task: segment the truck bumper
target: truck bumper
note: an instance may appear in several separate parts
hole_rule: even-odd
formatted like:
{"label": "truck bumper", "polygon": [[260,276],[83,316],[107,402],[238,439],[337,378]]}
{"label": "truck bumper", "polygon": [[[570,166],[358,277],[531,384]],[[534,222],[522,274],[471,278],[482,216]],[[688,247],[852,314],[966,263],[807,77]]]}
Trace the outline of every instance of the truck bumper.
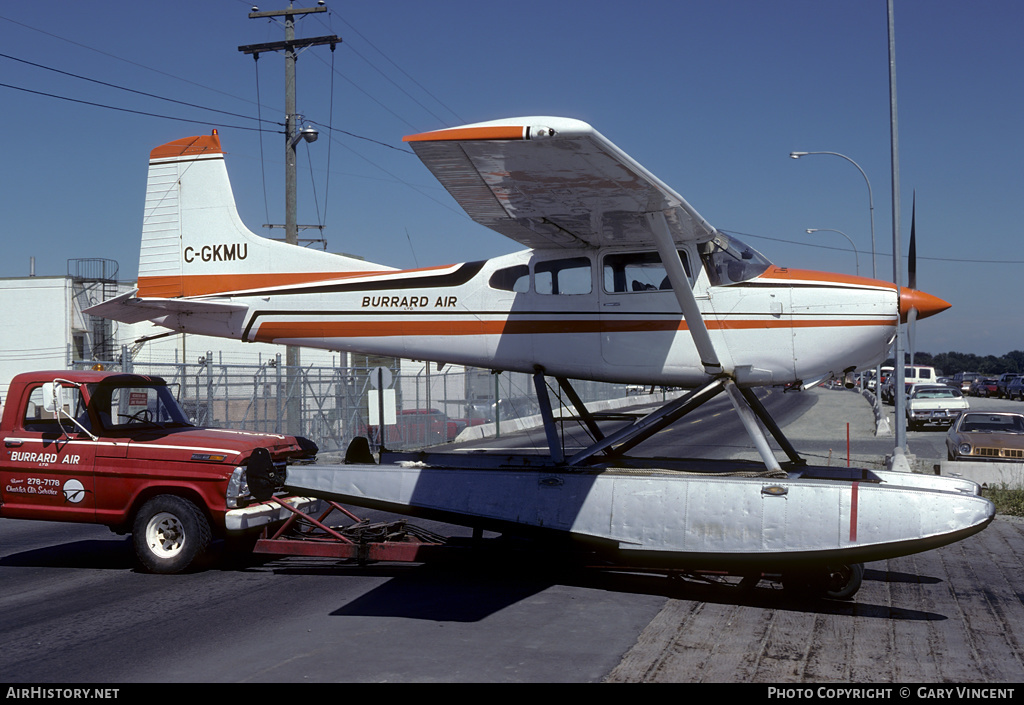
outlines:
{"label": "truck bumper", "polygon": [[225,528],[228,533],[244,532],[273,523],[283,521],[293,515],[291,511],[280,505],[283,503],[305,513],[312,514],[318,513],[323,505],[323,500],[310,497],[283,497],[251,505],[244,508],[229,510],[225,517]]}

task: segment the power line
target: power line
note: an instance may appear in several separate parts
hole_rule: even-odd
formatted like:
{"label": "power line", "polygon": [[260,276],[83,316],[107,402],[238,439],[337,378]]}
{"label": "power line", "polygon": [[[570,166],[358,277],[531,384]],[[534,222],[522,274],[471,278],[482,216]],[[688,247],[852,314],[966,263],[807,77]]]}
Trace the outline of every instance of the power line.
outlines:
{"label": "power line", "polygon": [[[467,122],[458,113],[447,105],[414,78],[347,21],[332,9],[328,7],[328,16],[337,16],[340,21],[403,75],[439,105],[449,112],[461,123]],[[376,70],[397,88],[418,105],[444,125],[449,127],[449,123],[441,118],[415,98],[349,44],[345,44],[346,48],[351,50],[368,64]],[[319,22],[321,18],[316,18]]]}
{"label": "power line", "polygon": [[77,79],[156,99],[181,105],[249,120],[253,120],[278,125],[283,127],[283,123],[275,122],[240,114],[173,99],[107,82],[72,73],[6,54],[0,53],[0,57]]}
{"label": "power line", "polygon": [[152,72],[235,99],[248,103],[252,103],[252,101],[181,77],[173,74],[156,69],[81,43],[37,28],[1,15],[0,19],[47,36],[107,57]]}
{"label": "power line", "polygon": [[80,104],[134,114],[183,122],[207,125],[226,128],[261,132],[268,131],[283,133],[283,130],[265,130],[259,127],[253,127],[223,124],[202,120],[183,118],[161,114],[125,108],[53,94],[4,83],[0,83],[0,87],[10,88],[10,89],[32,94]]}
{"label": "power line", "polygon": [[[784,239],[735,231],[719,228],[719,230],[728,234],[733,234],[745,238],[753,238],[814,248],[845,252],[849,252],[851,250],[838,247]],[[969,259],[960,257],[954,258],[949,258],[918,256],[918,260],[938,261],[956,263],[987,264],[1024,264],[1024,260],[993,260]],[[892,257],[892,253],[878,252],[878,256],[887,257]]]}

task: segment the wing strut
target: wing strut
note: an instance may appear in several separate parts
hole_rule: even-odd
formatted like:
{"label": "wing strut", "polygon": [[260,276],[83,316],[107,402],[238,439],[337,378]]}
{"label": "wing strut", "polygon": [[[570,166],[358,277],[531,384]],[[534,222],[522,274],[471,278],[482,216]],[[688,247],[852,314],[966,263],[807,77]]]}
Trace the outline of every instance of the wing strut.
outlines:
{"label": "wing strut", "polygon": [[[750,405],[729,374],[723,367],[715,349],[677,252],[676,246],[663,210],[645,214],[661,259],[705,370],[711,377],[724,376],[724,387],[749,436],[769,470],[781,470],[780,466],[769,446],[768,441],[758,422],[756,410]],[[791,445],[786,452],[790,453]]]}
{"label": "wing strut", "polygon": [[723,369],[713,345],[680,259],[664,213],[658,211],[645,214],[650,226],[661,259],[705,370],[712,377],[723,373]]}

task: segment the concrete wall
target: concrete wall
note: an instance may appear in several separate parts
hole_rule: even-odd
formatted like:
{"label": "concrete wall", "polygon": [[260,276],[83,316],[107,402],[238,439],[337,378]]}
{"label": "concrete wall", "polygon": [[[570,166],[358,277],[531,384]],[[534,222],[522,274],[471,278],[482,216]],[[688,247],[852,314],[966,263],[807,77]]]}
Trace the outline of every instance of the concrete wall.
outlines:
{"label": "concrete wall", "polygon": [[961,477],[993,488],[1024,489],[1024,463],[1012,462],[983,462],[941,461],[938,465],[940,474],[946,476]]}

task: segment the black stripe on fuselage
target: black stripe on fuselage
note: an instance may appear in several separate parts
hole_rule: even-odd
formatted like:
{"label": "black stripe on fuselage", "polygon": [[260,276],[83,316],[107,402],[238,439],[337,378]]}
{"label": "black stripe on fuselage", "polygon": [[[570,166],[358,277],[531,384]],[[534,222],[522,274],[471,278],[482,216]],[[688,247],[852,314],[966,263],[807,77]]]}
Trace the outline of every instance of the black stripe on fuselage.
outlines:
{"label": "black stripe on fuselage", "polygon": [[248,291],[228,294],[235,298],[272,295],[294,295],[316,293],[335,293],[371,291],[399,290],[409,288],[445,288],[463,285],[469,281],[481,271],[486,261],[477,261],[462,264],[454,271],[443,274],[428,274],[399,278],[385,278],[391,275],[401,274],[401,271],[386,273],[377,278],[356,282],[342,282],[309,286],[297,286],[285,289],[281,288]]}

